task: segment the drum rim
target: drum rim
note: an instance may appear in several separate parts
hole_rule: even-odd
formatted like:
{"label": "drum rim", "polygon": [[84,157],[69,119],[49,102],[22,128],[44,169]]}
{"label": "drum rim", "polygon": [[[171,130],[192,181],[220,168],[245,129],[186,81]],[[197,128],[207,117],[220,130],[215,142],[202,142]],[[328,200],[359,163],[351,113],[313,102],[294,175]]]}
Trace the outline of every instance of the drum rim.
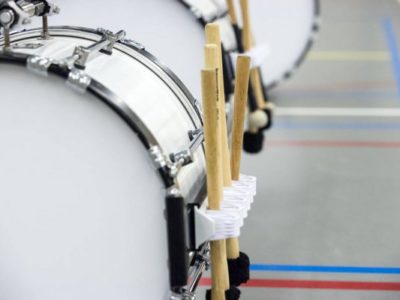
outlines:
{"label": "drum rim", "polygon": [[[157,71],[148,64],[145,64],[141,61],[137,61],[143,64],[166,84],[174,93],[187,112],[187,113],[192,120],[196,128],[202,127],[202,117],[199,102],[192,94],[186,86],[176,74],[160,60],[152,54],[146,50],[145,46],[131,39],[127,38],[116,43],[114,47],[119,51],[137,60],[137,57],[135,57],[120,47],[120,45],[126,47],[143,56],[170,79],[179,91],[181,91],[190,106],[196,114],[198,119],[197,122],[193,118],[185,103],[183,102],[181,97],[174,91],[174,87],[163,79]],[[96,29],[80,26],[75,26],[63,25],[61,26],[50,26],[49,28],[50,34],[55,33],[56,36],[67,36],[60,33],[62,31],[67,31],[81,33],[86,33],[98,36],[100,33]],[[34,28],[26,30],[18,31],[12,33],[11,37],[17,38],[18,41],[34,37],[37,33],[41,34],[41,28]],[[86,39],[92,41],[94,40],[89,37],[80,35],[79,38]],[[4,36],[0,35],[0,46],[3,38]],[[34,36],[25,36],[30,34]]]}
{"label": "drum rim", "polygon": [[[138,137],[146,149],[150,152],[151,148],[158,147],[163,155],[169,155],[162,150],[162,146],[157,140],[153,134],[134,111],[128,106],[126,102],[105,86],[100,82],[91,77],[91,81],[86,91],[90,93],[104,103],[120,117],[133,131]],[[135,45],[126,41],[123,41],[118,43],[129,48],[143,56],[166,74],[183,94],[188,103],[195,112],[197,116],[198,122],[192,116],[180,97],[176,93],[171,85],[164,80],[155,70],[146,65],[150,71],[160,78],[176,96],[188,115],[196,129],[202,128],[202,119],[200,111],[195,99],[186,87],[172,71],[151,54],[144,49],[140,44]],[[13,63],[22,66],[26,66],[28,59],[33,55],[9,51],[5,51],[0,49],[0,63]],[[12,37],[21,37],[13,41],[21,41],[35,37],[40,37],[41,29],[36,28],[12,33]],[[173,177],[171,177],[168,166],[157,166],[158,171],[164,184],[167,189],[176,185]],[[50,33],[59,30],[67,30],[82,33],[82,32],[97,35],[100,33],[95,30],[90,28],[71,26],[55,26],[49,28]],[[52,63],[47,71],[66,80],[71,70],[56,63]],[[188,203],[202,203],[205,182],[199,191],[188,192],[187,199]],[[127,55],[132,56],[121,48],[116,49]],[[2,36],[0,36],[0,47],[3,42]],[[79,36],[79,38],[85,39],[85,37]]]}
{"label": "drum rim", "polygon": [[[100,82],[90,76],[91,80],[86,91],[105,104],[125,122],[138,137],[145,148],[150,151],[153,146],[159,147],[160,145],[152,133],[130,106],[112,91]],[[202,118],[200,110],[196,104],[195,99],[190,93],[186,87],[172,71],[161,63],[151,54],[144,49],[140,49],[129,43],[128,44],[120,43],[137,51],[153,63],[173,81],[189,101],[198,118],[199,124],[194,121],[193,117],[188,110],[184,107],[188,115],[192,120],[194,127],[200,129],[202,126]],[[205,177],[199,179],[202,184],[194,185],[185,198],[185,214],[190,214],[194,206],[201,206],[205,199],[206,190]],[[0,48],[0,60],[0,64],[5,63],[14,64],[22,67],[26,67],[27,61],[32,55],[24,53],[5,51]],[[166,199],[170,196],[169,191],[177,187],[175,180],[171,176],[168,166],[157,166],[157,170],[166,188]],[[55,62],[50,65],[48,71],[50,75],[57,76],[61,79],[67,80],[71,71],[72,70]],[[183,253],[179,252],[180,256],[177,260],[187,256],[190,261],[189,270],[184,270],[185,274],[198,267],[193,261],[198,257],[187,249]],[[87,31],[94,34],[98,33],[92,29],[87,28],[64,26],[50,27],[50,31],[56,29],[64,29],[82,31]],[[193,225],[189,222],[186,228],[187,232],[180,237],[186,243],[192,242],[188,235],[193,237]],[[26,34],[20,40],[32,38],[28,33],[36,33],[33,37],[41,34],[37,29],[34,29],[25,31],[12,33],[14,36],[20,34]],[[167,235],[168,243],[169,248],[174,244],[174,239],[179,237]],[[172,85],[161,79],[172,90],[183,106],[181,97],[175,93]],[[170,276],[170,280],[175,273],[180,271],[169,267]],[[169,249],[169,258],[171,260],[171,253],[179,250]],[[154,74],[159,77],[155,70],[148,67]],[[174,291],[174,287],[170,281],[171,293]],[[118,50],[128,55],[124,50],[118,48]],[[197,283],[194,283],[193,289],[197,288]],[[3,41],[0,35],[0,47]]]}

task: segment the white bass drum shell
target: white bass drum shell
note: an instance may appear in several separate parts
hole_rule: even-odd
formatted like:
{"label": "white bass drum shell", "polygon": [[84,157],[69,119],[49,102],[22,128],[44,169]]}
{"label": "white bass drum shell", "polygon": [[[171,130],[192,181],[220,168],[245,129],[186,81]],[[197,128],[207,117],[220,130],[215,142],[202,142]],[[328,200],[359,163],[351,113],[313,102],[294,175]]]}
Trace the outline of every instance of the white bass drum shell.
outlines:
{"label": "white bass drum shell", "polygon": [[78,94],[65,87],[59,78],[50,77],[46,80],[28,73],[24,68],[1,65],[0,79],[8,88],[9,96],[0,98],[0,135],[3,143],[0,149],[0,234],[0,291],[2,299],[13,300],[86,300],[166,299],[169,288],[168,273],[168,257],[164,211],[165,192],[162,183],[147,157],[147,152],[132,130],[108,107],[92,96]]}

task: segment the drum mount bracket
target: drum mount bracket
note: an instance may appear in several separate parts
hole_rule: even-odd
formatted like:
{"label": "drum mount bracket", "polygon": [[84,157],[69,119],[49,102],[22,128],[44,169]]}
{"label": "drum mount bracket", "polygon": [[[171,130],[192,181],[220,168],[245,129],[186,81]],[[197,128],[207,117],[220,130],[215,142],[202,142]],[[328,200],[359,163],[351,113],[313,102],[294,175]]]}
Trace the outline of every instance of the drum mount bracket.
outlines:
{"label": "drum mount bracket", "polygon": [[173,163],[178,164],[182,167],[187,165],[193,162],[194,160],[194,154],[203,142],[204,140],[203,130],[201,129],[197,129],[189,132],[189,137],[191,140],[189,147],[186,149],[170,155],[170,159]]}
{"label": "drum mount bracket", "polygon": [[18,1],[12,0],[0,0],[0,27],[3,31],[4,37],[4,49],[7,50],[10,46],[10,31],[31,23],[31,17],[42,17],[43,21],[43,27],[42,38],[48,38],[48,22],[47,17],[59,13],[60,9],[55,5],[45,0],[34,0],[28,1],[22,0]]}
{"label": "drum mount bracket", "polygon": [[188,148],[171,154],[168,156],[164,155],[163,151],[161,150],[159,146],[152,146],[149,151],[154,164],[157,169],[166,169],[170,178],[170,179],[174,180],[177,176],[182,168],[194,162],[194,154],[203,143],[204,139],[203,129],[196,129],[188,132],[188,134],[191,141]]}

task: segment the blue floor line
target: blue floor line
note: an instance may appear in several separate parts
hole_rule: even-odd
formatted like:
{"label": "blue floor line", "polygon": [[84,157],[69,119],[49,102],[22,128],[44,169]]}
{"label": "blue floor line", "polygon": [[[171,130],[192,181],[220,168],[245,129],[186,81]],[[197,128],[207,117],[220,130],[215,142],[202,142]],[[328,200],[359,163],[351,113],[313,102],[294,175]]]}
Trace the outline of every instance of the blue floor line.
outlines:
{"label": "blue floor line", "polygon": [[391,56],[392,67],[393,67],[395,77],[397,86],[398,97],[400,100],[400,58],[398,49],[398,45],[395,32],[393,26],[392,22],[390,18],[385,18],[383,21],[383,27],[385,34],[388,46]]}
{"label": "blue floor line", "polygon": [[[299,100],[304,100],[300,97],[308,97],[312,98],[316,97],[321,98],[340,98],[337,100],[349,100],[348,97],[360,97],[353,100],[364,100],[364,98],[370,100],[373,98],[378,101],[385,100],[392,100],[391,97],[397,97],[397,90],[389,91],[367,90],[361,91],[363,90],[343,91],[293,91],[283,90],[275,94],[279,99],[286,96],[295,97]],[[296,98],[290,98],[290,100],[296,100]]]}
{"label": "blue floor line", "polygon": [[389,274],[400,275],[400,267],[362,267],[340,266],[320,266],[298,265],[272,265],[256,264],[251,266],[251,271],[274,272],[300,272],[323,273],[337,273],[360,274]]}
{"label": "blue floor line", "polygon": [[376,122],[372,123],[340,122],[298,122],[282,121],[276,120],[273,129],[296,130],[358,130],[362,130],[390,131],[400,131],[400,123],[378,123]]}

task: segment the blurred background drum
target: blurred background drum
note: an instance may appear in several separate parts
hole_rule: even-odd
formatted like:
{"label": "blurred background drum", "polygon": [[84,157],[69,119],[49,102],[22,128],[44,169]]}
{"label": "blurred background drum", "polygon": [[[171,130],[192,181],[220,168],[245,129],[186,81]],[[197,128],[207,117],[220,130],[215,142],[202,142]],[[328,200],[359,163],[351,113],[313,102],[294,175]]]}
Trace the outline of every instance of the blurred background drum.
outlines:
{"label": "blurred background drum", "polygon": [[[282,80],[291,76],[294,71],[300,66],[313,44],[315,35],[319,28],[320,10],[320,5],[319,0],[249,0],[252,30],[254,37],[255,45],[261,45],[266,46],[265,55],[262,55],[264,60],[263,67],[263,79],[267,90],[277,85]],[[203,23],[207,23],[216,21],[221,24],[225,25],[229,19],[227,15],[227,7],[226,0],[176,0],[182,3]],[[237,45],[232,43],[231,31],[227,30],[227,26],[222,26],[223,30],[223,37],[226,50],[238,50]],[[238,19],[240,27],[242,24],[239,0],[234,0]]]}
{"label": "blurred background drum", "polygon": [[320,14],[320,7],[319,0],[260,0],[250,0],[250,10],[252,18],[252,26],[256,44],[261,44],[265,43],[269,50],[269,54],[263,64],[263,76],[264,84],[268,90],[284,79],[289,78],[292,74],[302,63],[313,44],[315,36],[319,28]]}

